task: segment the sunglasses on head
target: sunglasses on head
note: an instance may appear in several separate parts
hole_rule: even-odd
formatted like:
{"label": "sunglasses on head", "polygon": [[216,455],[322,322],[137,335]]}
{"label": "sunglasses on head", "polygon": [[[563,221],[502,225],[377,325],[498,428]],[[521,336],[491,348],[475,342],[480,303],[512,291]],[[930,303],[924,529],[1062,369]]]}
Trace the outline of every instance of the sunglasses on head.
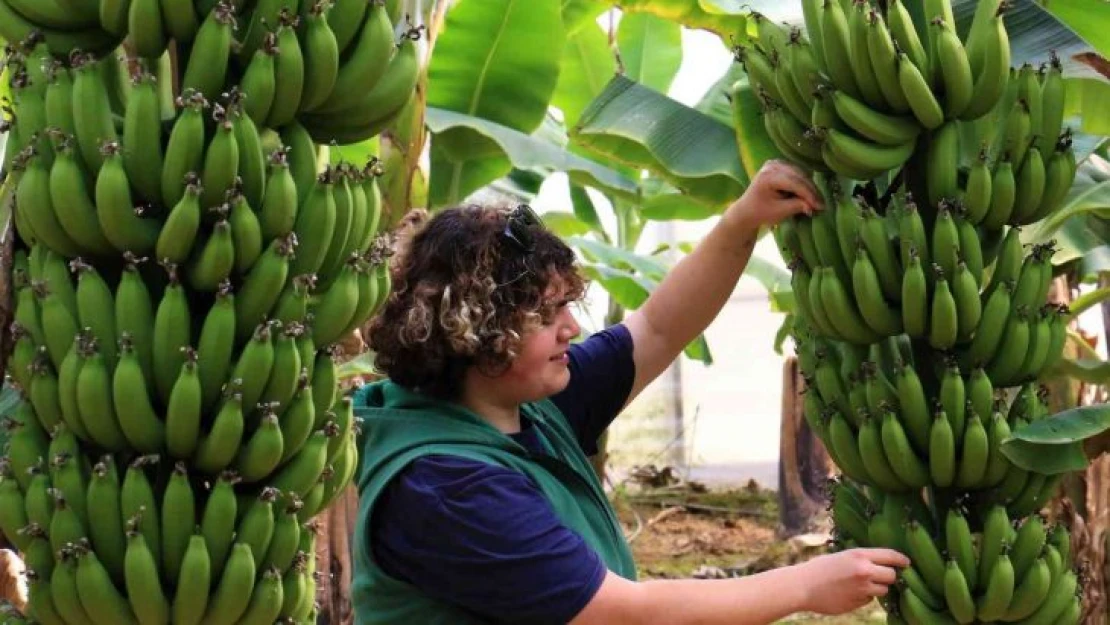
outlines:
{"label": "sunglasses on head", "polygon": [[533,252],[535,248],[535,240],[531,229],[541,224],[541,220],[529,205],[520,203],[509,215],[505,227],[502,233],[502,237],[510,241],[521,251],[527,253]]}

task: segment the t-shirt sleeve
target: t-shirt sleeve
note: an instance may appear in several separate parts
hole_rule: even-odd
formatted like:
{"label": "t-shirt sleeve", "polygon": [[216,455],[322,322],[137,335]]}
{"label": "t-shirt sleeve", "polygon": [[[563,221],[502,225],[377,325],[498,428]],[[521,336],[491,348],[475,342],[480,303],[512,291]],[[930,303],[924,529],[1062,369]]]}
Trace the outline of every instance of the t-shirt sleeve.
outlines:
{"label": "t-shirt sleeve", "polygon": [[601,434],[617,416],[628,398],[635,378],[635,367],[633,359],[633,342],[629,329],[623,324],[616,324],[589,336],[584,341],[570,346],[569,355],[570,381],[565,389],[551,398],[568,419],[586,456],[597,453],[597,441]]}
{"label": "t-shirt sleeve", "polygon": [[389,575],[412,584],[431,597],[462,608],[494,623],[567,623],[591,601],[607,571],[598,554],[578,534],[563,524],[539,489],[523,474],[498,466],[452,456],[425,456],[412,463],[393,480],[376,504],[370,527],[373,556],[378,565]]}

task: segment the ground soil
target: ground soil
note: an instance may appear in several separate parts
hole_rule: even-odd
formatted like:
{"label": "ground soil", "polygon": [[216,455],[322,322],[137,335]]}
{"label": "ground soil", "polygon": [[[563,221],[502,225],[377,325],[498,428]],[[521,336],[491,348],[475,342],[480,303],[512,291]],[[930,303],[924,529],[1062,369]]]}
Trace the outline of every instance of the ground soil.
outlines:
{"label": "ground soil", "polygon": [[[826,551],[821,532],[785,541],[777,535],[777,504],[774,492],[760,489],[754,485],[744,488],[720,491],[703,491],[695,485],[681,484],[662,488],[620,486],[612,492],[614,505],[630,539],[641,579],[738,577],[802,561]],[[835,618],[803,613],[789,618],[780,623],[835,625],[878,625],[887,621],[877,602],[856,612]]]}

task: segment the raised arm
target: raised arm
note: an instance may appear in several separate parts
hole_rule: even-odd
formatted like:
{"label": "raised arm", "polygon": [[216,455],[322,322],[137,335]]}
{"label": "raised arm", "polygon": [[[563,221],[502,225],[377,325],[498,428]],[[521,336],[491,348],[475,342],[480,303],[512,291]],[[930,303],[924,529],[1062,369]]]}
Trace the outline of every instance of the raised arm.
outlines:
{"label": "raised arm", "polygon": [[808,611],[826,614],[841,614],[864,606],[875,597],[885,595],[897,578],[897,568],[908,566],[910,562],[902,554],[884,549],[856,549],[815,558],[804,563],[736,579],[720,580],[659,580],[632,582],[610,573],[592,599],[570,625],[716,625],[768,625],[796,612]]}
{"label": "raised arm", "polygon": [[760,227],[773,225],[797,213],[810,214],[821,206],[820,196],[810,182],[797,168],[780,161],[768,161],[756,175],[743,195],[728,207],[717,224],[696,248],[676,265],[641,307],[625,320],[633,339],[636,376],[628,401],[630,401],[675,360],[686,345],[704,331],[720,311],[734,289],[752,254]]}

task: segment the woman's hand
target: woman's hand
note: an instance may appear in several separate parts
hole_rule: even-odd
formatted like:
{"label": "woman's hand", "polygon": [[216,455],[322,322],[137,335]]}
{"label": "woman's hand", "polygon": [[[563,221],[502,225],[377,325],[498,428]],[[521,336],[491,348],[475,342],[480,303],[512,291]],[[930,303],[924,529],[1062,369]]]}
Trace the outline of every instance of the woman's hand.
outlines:
{"label": "woman's hand", "polygon": [[830,615],[841,614],[855,610],[871,602],[874,598],[887,595],[889,585],[897,582],[897,567],[906,567],[911,564],[908,558],[899,552],[887,549],[851,549],[841,552],[820,556],[799,565],[802,570],[803,582],[808,589],[808,598],[804,605],[807,611]]}
{"label": "woman's hand", "polygon": [[725,213],[726,218],[734,218],[750,228],[759,228],[765,226],[772,226],[789,217],[801,213],[809,215],[822,208],[823,204],[820,194],[812,183],[800,169],[784,161],[771,159],[765,162],[741,197],[734,202]]}

